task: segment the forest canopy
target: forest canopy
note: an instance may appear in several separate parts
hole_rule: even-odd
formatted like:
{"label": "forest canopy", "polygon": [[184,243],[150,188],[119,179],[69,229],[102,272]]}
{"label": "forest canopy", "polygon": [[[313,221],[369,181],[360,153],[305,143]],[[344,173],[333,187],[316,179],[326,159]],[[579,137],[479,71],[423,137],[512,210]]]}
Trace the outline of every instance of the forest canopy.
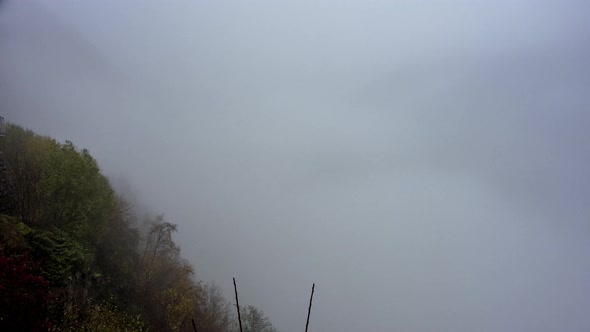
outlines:
{"label": "forest canopy", "polygon": [[[195,278],[194,268],[182,256],[173,236],[179,227],[160,215],[140,219],[134,209],[125,198],[114,191],[107,178],[102,174],[97,162],[86,149],[79,149],[69,140],[63,143],[13,124],[7,124],[5,137],[0,137],[0,272],[0,330],[7,331],[25,330],[34,331],[189,331],[227,332],[239,330],[233,307],[222,295],[220,287],[214,284],[205,284]],[[276,331],[268,318],[256,307],[246,305],[243,320],[249,331]]]}

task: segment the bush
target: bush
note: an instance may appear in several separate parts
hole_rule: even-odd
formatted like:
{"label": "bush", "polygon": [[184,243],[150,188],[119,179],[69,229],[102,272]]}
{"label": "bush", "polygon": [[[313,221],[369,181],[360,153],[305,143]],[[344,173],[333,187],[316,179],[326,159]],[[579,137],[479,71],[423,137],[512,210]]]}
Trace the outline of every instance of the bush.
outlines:
{"label": "bush", "polygon": [[0,251],[0,330],[5,331],[39,331],[48,329],[50,326],[48,319],[48,308],[52,298],[49,292],[50,283],[45,278],[39,274],[38,263],[32,261],[28,252],[17,255],[7,255],[2,251]]}

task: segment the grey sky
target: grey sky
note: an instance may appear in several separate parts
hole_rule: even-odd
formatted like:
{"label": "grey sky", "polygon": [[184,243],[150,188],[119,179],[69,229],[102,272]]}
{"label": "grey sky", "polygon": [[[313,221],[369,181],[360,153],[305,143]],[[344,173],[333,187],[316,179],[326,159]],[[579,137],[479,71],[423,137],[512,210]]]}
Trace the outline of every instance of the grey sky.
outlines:
{"label": "grey sky", "polygon": [[61,1],[6,1],[0,8],[0,104],[7,120],[89,149],[116,186],[133,192],[138,203],[180,225],[179,243],[201,279],[217,281],[229,292],[233,275],[238,279],[243,302],[263,309],[282,332],[303,330],[311,282],[318,283],[310,327],[314,331],[588,331],[590,327],[590,146],[590,4],[586,1]]}

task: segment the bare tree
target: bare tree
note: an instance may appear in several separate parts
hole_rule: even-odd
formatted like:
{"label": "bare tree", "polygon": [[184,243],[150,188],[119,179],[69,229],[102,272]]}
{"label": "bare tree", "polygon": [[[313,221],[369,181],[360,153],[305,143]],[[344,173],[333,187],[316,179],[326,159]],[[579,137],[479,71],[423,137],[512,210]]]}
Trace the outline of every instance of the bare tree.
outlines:
{"label": "bare tree", "polygon": [[202,286],[202,292],[197,309],[195,323],[196,323],[196,327],[199,331],[218,332],[225,332],[232,331],[234,327],[232,323],[231,305],[222,295],[220,287],[215,284]]}

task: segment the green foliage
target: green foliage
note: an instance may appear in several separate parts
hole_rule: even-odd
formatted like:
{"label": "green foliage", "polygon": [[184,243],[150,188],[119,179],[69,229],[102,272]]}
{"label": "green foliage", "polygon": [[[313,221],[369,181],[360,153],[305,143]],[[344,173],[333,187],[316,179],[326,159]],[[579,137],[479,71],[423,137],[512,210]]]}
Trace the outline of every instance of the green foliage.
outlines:
{"label": "green foliage", "polygon": [[76,237],[89,242],[97,241],[104,230],[104,223],[115,202],[115,197],[106,177],[102,175],[96,162],[87,150],[78,151],[71,141],[61,144],[52,139],[34,134],[33,132],[14,125],[8,125],[6,135],[0,142],[6,161],[10,187],[9,194],[15,203],[12,213],[30,226],[49,228],[56,226],[68,231]]}
{"label": "green foliage", "polygon": [[16,217],[0,214],[0,242],[5,249],[9,250],[13,250],[19,248],[24,248],[28,247],[25,237],[28,234],[33,230],[23,223],[19,221]]}
{"label": "green foliage", "polygon": [[[0,265],[0,329],[3,320],[12,324],[8,330],[90,331],[192,331],[192,318],[199,331],[218,332],[236,331],[236,321],[231,305],[223,298],[220,288],[214,285],[203,285],[195,280],[192,266],[182,257],[173,237],[178,227],[159,216],[146,222],[143,233],[138,230],[133,210],[124,199],[116,195],[94,159],[87,150],[78,150],[72,142],[60,143],[15,125],[8,125],[6,135],[0,141],[1,159],[7,169],[0,168],[0,259],[4,265]],[[244,315],[248,331],[271,332],[276,331],[262,312],[253,307],[247,307]],[[20,313],[26,313],[36,318],[27,323]],[[11,308],[10,301],[21,304]]]}
{"label": "green foliage", "polygon": [[139,255],[137,250],[140,238],[138,230],[130,226],[135,223],[135,218],[128,203],[122,198],[118,198],[115,206],[105,224],[105,229],[100,241],[96,244],[94,268],[100,275],[93,290],[93,294],[97,299],[117,304],[126,309],[131,309],[134,299],[138,298],[139,284],[138,276],[139,264]]}
{"label": "green foliage", "polygon": [[41,230],[33,232],[26,238],[32,249],[32,253],[37,260],[43,262],[41,270],[46,277],[52,282],[57,285],[64,284],[77,272],[87,270],[90,262],[91,256],[88,249],[84,248],[81,244],[73,239],[65,232],[57,228],[50,230]]}
{"label": "green foliage", "polygon": [[53,144],[49,153],[43,163],[43,178],[39,183],[45,199],[54,203],[44,209],[42,217],[44,223],[57,226],[68,231],[78,238],[93,243],[97,242],[104,231],[105,222],[115,203],[114,194],[106,178],[101,174],[98,166],[87,150],[78,151],[71,142],[67,140],[65,144]]}
{"label": "green foliage", "polygon": [[47,204],[40,183],[43,177],[43,164],[52,147],[57,143],[51,139],[39,136],[30,131],[14,125],[8,125],[5,138],[0,139],[0,146],[7,169],[2,175],[6,177],[5,181],[8,188],[2,195],[1,200],[3,213],[13,215],[29,225],[36,225],[39,221],[43,209]]}

